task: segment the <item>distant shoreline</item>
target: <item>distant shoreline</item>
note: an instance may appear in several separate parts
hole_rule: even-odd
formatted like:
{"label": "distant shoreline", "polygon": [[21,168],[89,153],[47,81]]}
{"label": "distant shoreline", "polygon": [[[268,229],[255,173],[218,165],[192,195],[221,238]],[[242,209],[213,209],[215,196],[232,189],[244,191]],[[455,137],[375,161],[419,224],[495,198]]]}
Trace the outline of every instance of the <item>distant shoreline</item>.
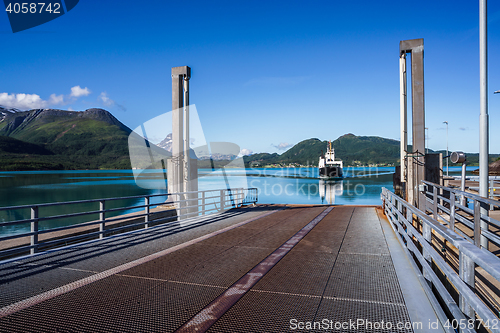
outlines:
{"label": "distant shoreline", "polygon": [[[133,172],[138,169],[125,168],[121,169],[106,169],[101,169],[38,169],[16,170],[0,170],[0,173],[17,172],[51,172],[49,171],[58,172],[67,172],[76,171],[80,172],[82,171],[97,172],[95,171],[104,172],[108,171],[112,172],[125,171],[129,171]],[[261,166],[257,167],[247,167],[244,169],[277,169],[300,168],[318,168],[315,166],[302,166],[288,167],[284,166],[280,167],[274,166]],[[366,168],[393,168],[396,166],[348,166],[343,169]],[[478,169],[470,170],[471,167],[478,168],[478,165],[467,165],[468,171],[473,171]],[[163,169],[145,169],[153,172],[156,171],[163,171]],[[450,165],[449,168],[460,168],[460,165]],[[212,168],[199,168],[199,170],[209,170]],[[232,167],[229,169],[242,169],[244,168],[238,167]],[[444,167],[444,171],[447,169]],[[140,169],[140,170],[144,171],[144,169]]]}

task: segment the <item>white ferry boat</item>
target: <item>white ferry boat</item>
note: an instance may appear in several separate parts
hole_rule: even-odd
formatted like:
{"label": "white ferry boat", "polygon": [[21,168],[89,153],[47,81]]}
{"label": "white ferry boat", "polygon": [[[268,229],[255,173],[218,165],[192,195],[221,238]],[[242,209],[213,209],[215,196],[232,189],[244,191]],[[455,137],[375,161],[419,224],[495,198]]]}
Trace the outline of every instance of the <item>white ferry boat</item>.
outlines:
{"label": "white ferry boat", "polygon": [[326,154],[320,156],[319,163],[319,178],[326,180],[343,179],[343,161],[335,161],[335,155],[334,150],[332,146],[331,141],[329,141]]}

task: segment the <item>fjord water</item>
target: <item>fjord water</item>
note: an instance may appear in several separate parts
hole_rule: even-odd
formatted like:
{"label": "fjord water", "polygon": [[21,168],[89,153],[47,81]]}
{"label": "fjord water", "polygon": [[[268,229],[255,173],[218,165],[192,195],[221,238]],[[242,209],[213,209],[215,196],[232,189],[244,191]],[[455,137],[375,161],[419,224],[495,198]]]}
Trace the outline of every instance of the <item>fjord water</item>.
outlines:
{"label": "fjord water", "polygon": [[[270,168],[230,169],[226,171],[226,177],[240,183],[246,178],[246,186],[259,188],[258,203],[269,204],[338,204],[381,205],[380,195],[382,186],[392,190],[392,181],[393,167],[367,167],[365,168],[344,168],[344,180],[327,182],[319,180],[317,168]],[[132,170],[81,170],[73,171],[0,172],[0,207],[59,202],[165,193],[165,189],[145,189],[136,185]],[[40,208],[40,216],[47,216],[98,210],[100,205],[96,202],[69,206],[57,206],[46,208]],[[226,188],[227,181],[221,173],[214,173],[208,169],[199,169],[199,190]],[[31,218],[29,209],[10,211],[0,211],[0,222]],[[75,217],[39,223],[42,230],[81,222],[81,217]],[[143,199],[129,199],[118,201],[106,202],[106,209],[144,204]],[[30,227],[29,222],[21,225],[0,227],[0,234],[5,235],[29,231]],[[151,182],[165,182],[162,170],[148,170],[147,174]],[[460,167],[450,168],[450,175],[460,175]],[[163,203],[167,197],[159,197],[152,200],[152,203]],[[98,220],[98,214],[94,214],[85,220]],[[134,210],[115,212],[114,215],[128,213]],[[478,168],[473,166],[469,171]],[[112,217],[111,213],[106,217]]]}

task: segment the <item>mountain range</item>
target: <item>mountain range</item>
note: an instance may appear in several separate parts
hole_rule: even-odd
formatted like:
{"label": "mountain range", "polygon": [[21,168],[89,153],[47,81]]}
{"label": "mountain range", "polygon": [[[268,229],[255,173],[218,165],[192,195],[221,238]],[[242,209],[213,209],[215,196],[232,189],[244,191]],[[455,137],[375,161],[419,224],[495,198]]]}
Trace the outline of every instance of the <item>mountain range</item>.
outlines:
{"label": "mountain range", "polygon": [[[132,131],[106,110],[93,108],[82,111],[68,111],[52,109],[39,109],[24,111],[0,107],[0,170],[51,170],[74,169],[130,169],[129,148],[129,136]],[[332,142],[337,158],[343,161],[345,166],[352,165],[391,165],[399,163],[399,141],[373,136],[357,136],[353,134],[345,134]],[[300,142],[282,154],[272,153],[261,153],[243,157],[246,167],[260,167],[272,165],[306,165],[317,166],[319,156],[326,150],[329,141],[323,141],[313,138]],[[170,134],[156,146],[150,143],[154,153],[166,157],[170,156],[172,137]],[[237,158],[233,155],[211,157],[217,161]],[[473,163],[477,158],[477,154],[468,154],[468,160]],[[200,161],[198,165],[202,167],[209,167],[210,161]],[[492,160],[500,155],[489,155]],[[144,155],[145,162],[151,158]]]}
{"label": "mountain range", "polygon": [[[396,163],[399,159],[399,141],[373,136],[358,136],[350,133],[342,136],[331,142],[335,152],[336,159],[342,160],[345,165],[386,165]],[[270,154],[264,153],[251,155],[244,158],[246,164],[250,166],[263,166],[271,164],[288,165],[292,164],[317,166],[319,157],[322,153],[326,152],[328,141],[322,141],[316,138],[312,138],[300,142],[282,154]]]}
{"label": "mountain range", "polygon": [[128,136],[132,131],[106,110],[93,108],[82,112],[50,109],[38,109],[27,111],[22,111],[0,108],[0,170],[28,170],[51,169],[121,169],[130,168],[130,162],[128,154]]}

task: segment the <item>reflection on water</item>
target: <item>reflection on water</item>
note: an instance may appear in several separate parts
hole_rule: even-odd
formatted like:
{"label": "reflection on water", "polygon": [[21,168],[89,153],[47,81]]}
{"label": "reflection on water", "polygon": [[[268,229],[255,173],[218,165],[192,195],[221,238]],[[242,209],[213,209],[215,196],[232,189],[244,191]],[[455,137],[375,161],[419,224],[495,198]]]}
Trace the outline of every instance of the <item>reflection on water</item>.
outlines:
{"label": "reflection on water", "polygon": [[321,199],[322,204],[331,204],[329,205],[335,204],[335,195],[343,195],[343,180],[333,181],[323,180],[319,180],[319,191]]}
{"label": "reflection on water", "polygon": [[[329,200],[325,200],[319,192],[323,190],[319,180],[314,178],[303,178],[257,177],[253,176],[248,179],[249,187],[258,187],[259,197],[259,203],[292,204],[327,204]],[[335,193],[335,204],[347,204],[380,205],[380,195],[382,186],[392,190],[392,175],[388,174],[378,176],[354,178],[345,178],[342,182],[342,192]]]}

